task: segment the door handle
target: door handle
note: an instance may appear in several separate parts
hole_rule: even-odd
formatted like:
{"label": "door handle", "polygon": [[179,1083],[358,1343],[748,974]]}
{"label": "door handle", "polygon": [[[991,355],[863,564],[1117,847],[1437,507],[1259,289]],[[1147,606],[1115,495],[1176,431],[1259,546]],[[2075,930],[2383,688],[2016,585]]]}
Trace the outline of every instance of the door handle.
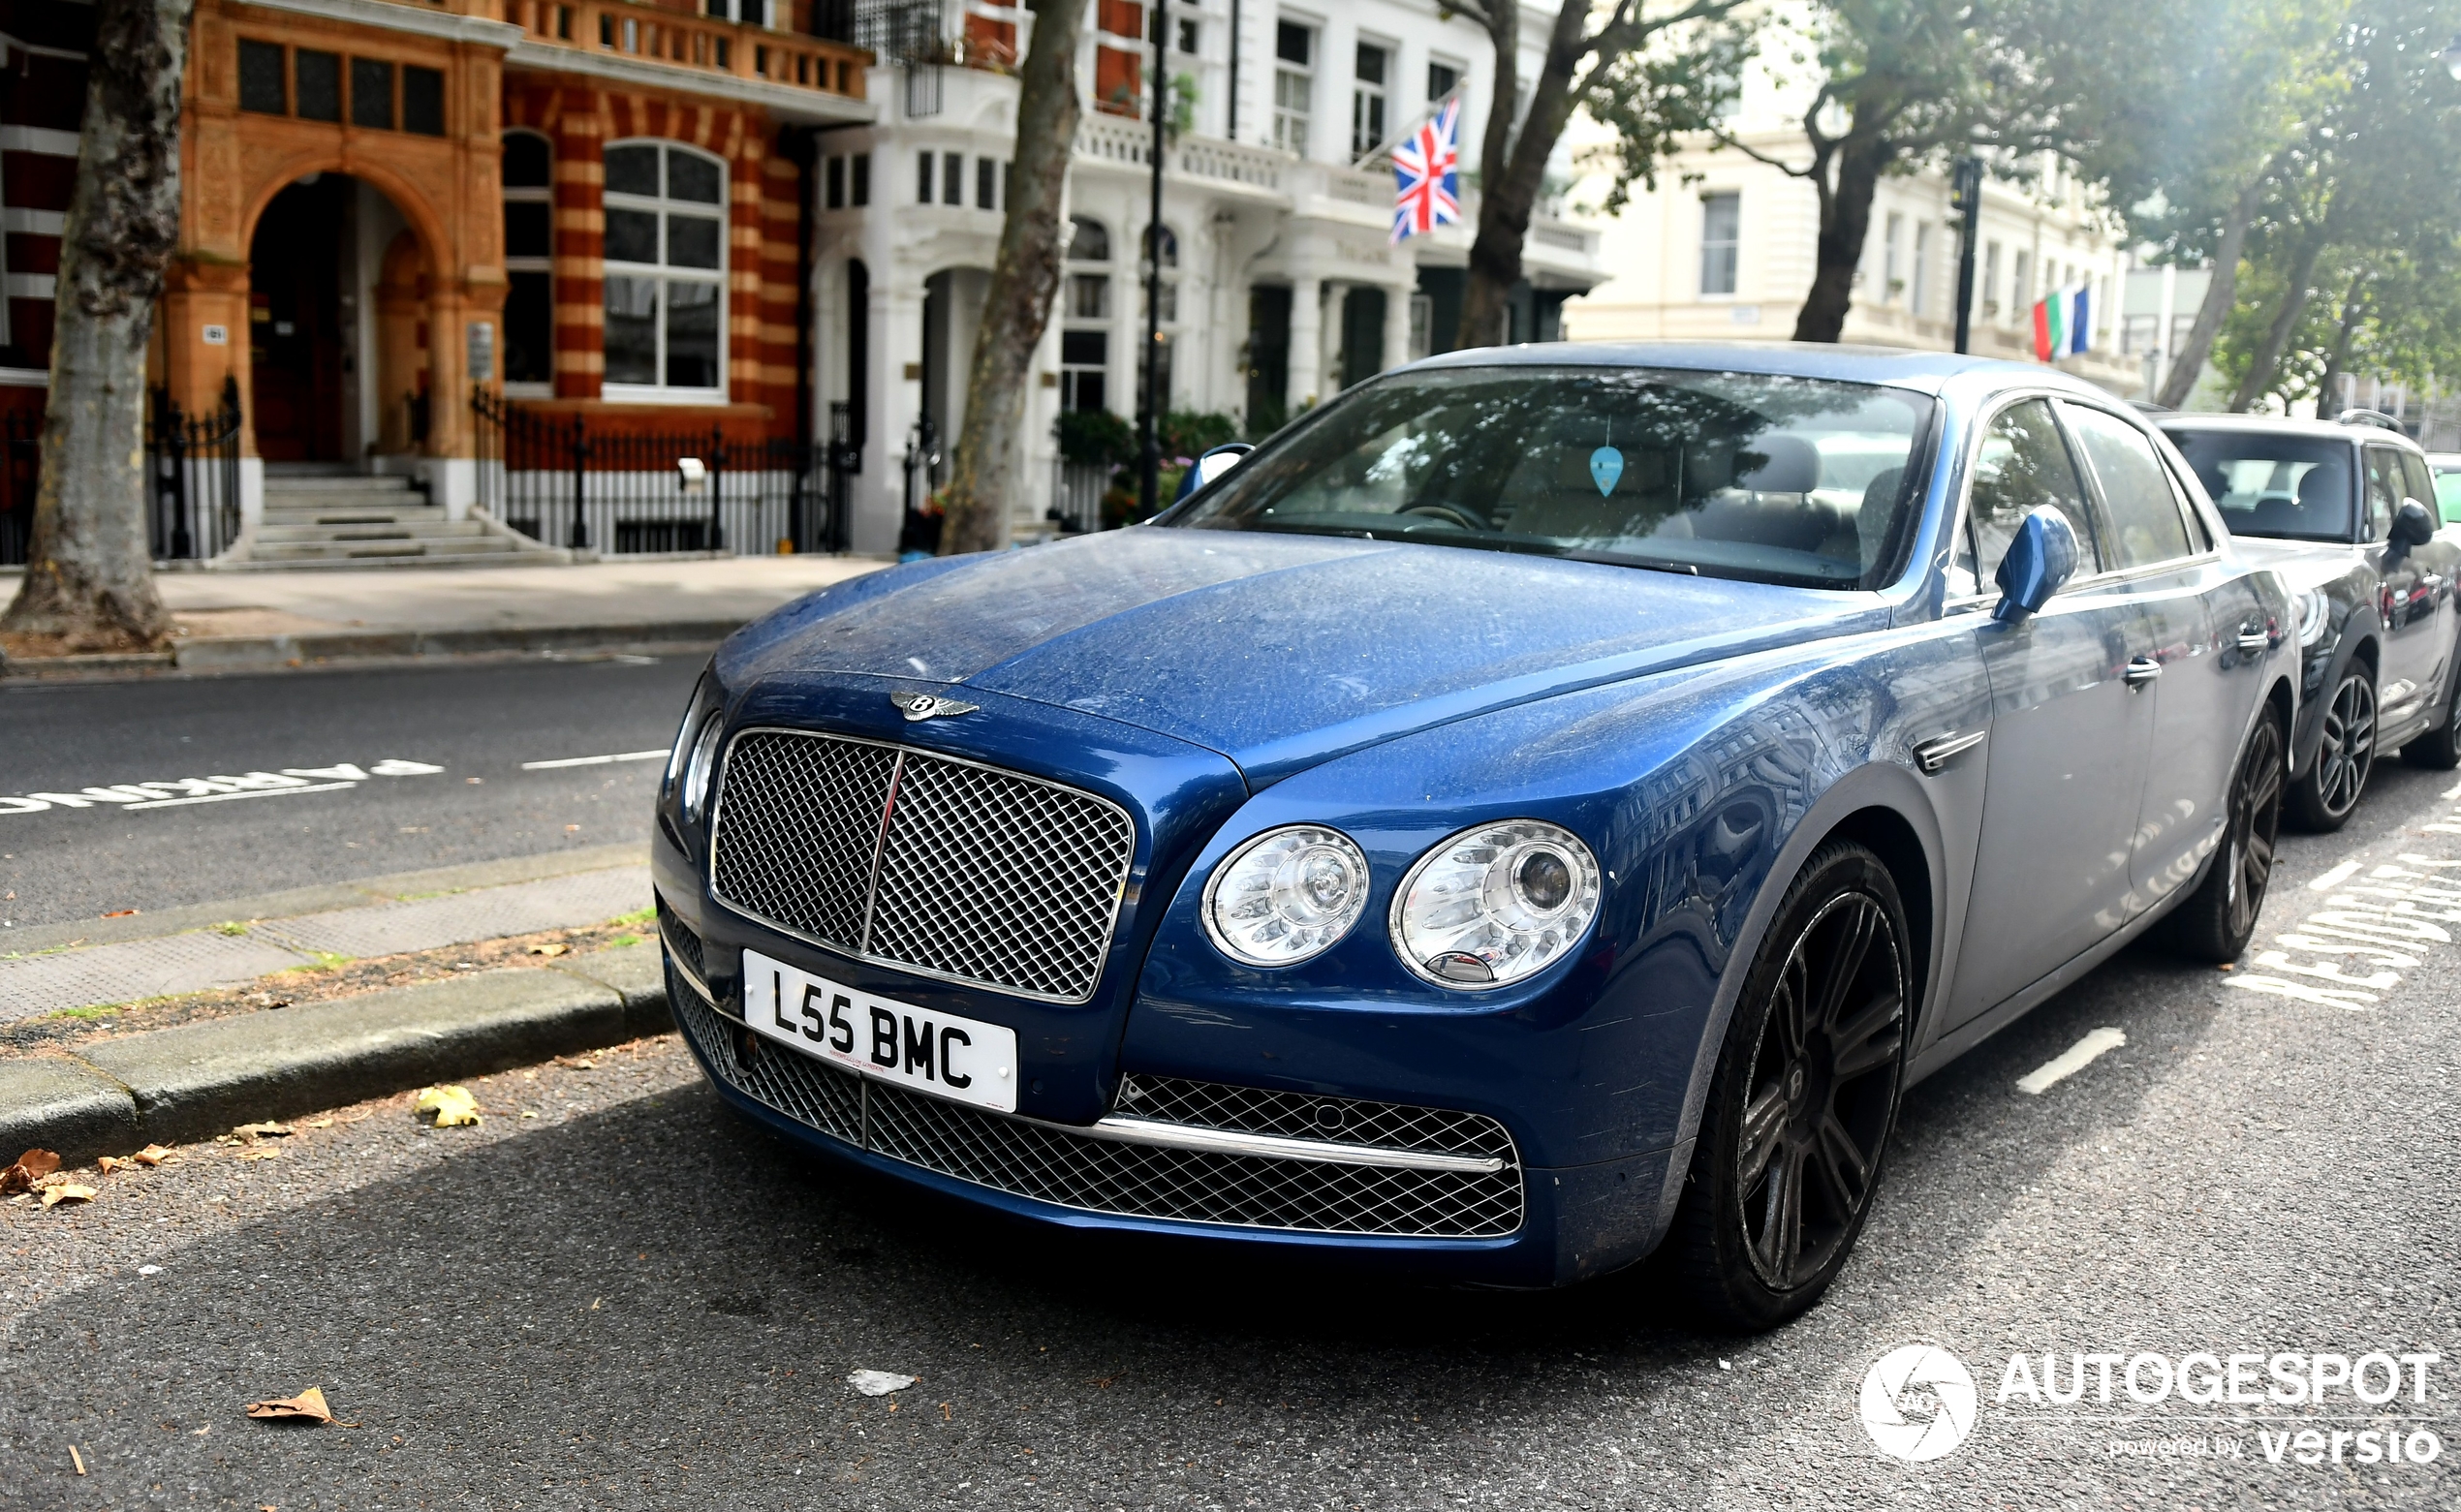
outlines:
{"label": "door handle", "polygon": [[1976,731],[1950,734],[1918,744],[1913,749],[1913,756],[1919,769],[1926,775],[1936,775],[1955,756],[1978,746],[1985,740],[1987,731]]}
{"label": "door handle", "polygon": [[2236,648],[2243,653],[2259,654],[2270,649],[2272,642],[2269,633],[2261,623],[2253,621],[2241,626],[2236,638]]}
{"label": "door handle", "polygon": [[2129,663],[2124,674],[2124,680],[2133,689],[2139,689],[2151,683],[2161,675],[2163,670],[2162,664],[2151,656],[2137,656]]}

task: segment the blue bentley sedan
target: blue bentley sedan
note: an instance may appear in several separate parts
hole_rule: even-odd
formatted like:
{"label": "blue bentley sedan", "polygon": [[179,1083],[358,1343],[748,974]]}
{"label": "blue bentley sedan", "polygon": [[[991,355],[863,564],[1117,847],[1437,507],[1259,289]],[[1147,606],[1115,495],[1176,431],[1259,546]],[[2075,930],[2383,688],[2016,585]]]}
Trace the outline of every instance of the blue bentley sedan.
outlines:
{"label": "blue bentley sedan", "polygon": [[1663,1248],[1706,1319],[1761,1328],[1812,1305],[1838,1272],[1869,1212],[1903,1091],[2150,929],[2207,960],[2244,948],[2267,883],[2297,684],[2296,622],[2278,579],[2244,563],[2178,455],[2127,408],[2055,371],[1940,355],[1835,348],[1646,346],[1468,351],[1385,374],[1305,417],[1150,525],[1018,552],[914,563],[835,586],[751,625],[721,648],[687,709],[660,800],[653,863],[673,1003],[685,1037],[726,1101],[812,1149],[972,1203],[1044,1222],[1348,1251],[1478,1282],[1545,1286],[1611,1272]]}

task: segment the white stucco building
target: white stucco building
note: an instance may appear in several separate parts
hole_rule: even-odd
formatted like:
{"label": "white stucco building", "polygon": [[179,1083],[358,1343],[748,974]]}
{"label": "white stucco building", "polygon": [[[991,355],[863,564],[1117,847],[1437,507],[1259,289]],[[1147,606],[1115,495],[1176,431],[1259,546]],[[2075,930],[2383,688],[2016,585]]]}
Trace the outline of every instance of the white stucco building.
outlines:
{"label": "white stucco building", "polygon": [[[1790,339],[1815,271],[1819,220],[1817,193],[1810,182],[1704,137],[1666,164],[1654,192],[1636,184],[1630,204],[1604,231],[1607,279],[1564,308],[1566,334],[1574,339]],[[1986,181],[1978,235],[1971,350],[1978,354],[2033,361],[2031,305],[2049,291],[2080,283],[2091,292],[2092,350],[2060,365],[2125,395],[2141,389],[2141,361],[2120,353],[2120,294],[2128,262],[2118,227],[2064,164],[2046,160],[2030,185],[1997,177]],[[1943,350],[1953,348],[1959,229],[1945,172],[1924,170],[1880,180],[1842,341]],[[1811,159],[1800,119],[1811,89],[1767,60],[1782,53],[1782,40],[1746,70],[1729,132],[1762,155],[1799,168]],[[1607,181],[1593,172],[1570,196],[1574,202],[1603,202]]]}
{"label": "white stucco building", "polygon": [[[1474,221],[1477,198],[1467,181],[1490,102],[1491,49],[1481,30],[1423,0],[1278,6],[1266,0],[1204,0],[1167,7],[1168,67],[1186,123],[1166,155],[1163,324],[1170,409],[1222,412],[1252,420],[1293,412],[1383,368],[1452,344],[1471,227],[1390,243],[1393,175],[1382,162],[1357,166],[1451,90],[1461,90],[1465,212]],[[818,392],[861,437],[865,469],[856,487],[851,546],[880,551],[894,542],[905,500],[904,457],[927,416],[944,450],[960,433],[967,366],[1001,231],[1018,82],[1006,70],[1027,46],[1028,14],[978,0],[928,0],[905,8],[899,35],[942,41],[885,54],[868,82],[878,120],[823,137],[815,263]],[[1031,531],[1051,505],[1058,474],[1053,425],[1063,406],[1135,415],[1144,317],[1138,248],[1148,220],[1147,8],[1125,0],[1093,0],[1077,68],[1087,103],[1068,185],[1074,241],[1030,398],[1028,509],[1015,525]],[[1601,277],[1596,231],[1549,216],[1533,226],[1513,315],[1519,339],[1552,337],[1561,300]],[[1537,69],[1548,14],[1527,14],[1523,71]]]}

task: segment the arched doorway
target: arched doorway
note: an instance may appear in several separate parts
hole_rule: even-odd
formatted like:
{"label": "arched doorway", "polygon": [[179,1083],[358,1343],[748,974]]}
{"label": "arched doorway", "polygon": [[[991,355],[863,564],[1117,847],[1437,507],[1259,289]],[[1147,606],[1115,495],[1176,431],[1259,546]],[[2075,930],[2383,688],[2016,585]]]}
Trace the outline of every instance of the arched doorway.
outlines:
{"label": "arched doorway", "polygon": [[282,189],[263,210],[251,240],[249,305],[250,418],[258,451],[267,462],[362,470],[386,456],[424,451],[428,434],[429,265],[424,250],[397,207],[375,186],[344,173],[307,173]]}

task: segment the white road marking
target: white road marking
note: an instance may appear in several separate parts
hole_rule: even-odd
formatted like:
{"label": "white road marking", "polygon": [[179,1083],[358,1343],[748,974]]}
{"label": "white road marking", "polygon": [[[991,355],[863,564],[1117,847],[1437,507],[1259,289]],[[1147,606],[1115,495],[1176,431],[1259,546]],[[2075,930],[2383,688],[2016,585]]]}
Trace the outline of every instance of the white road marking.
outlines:
{"label": "white road marking", "polygon": [[2444,791],[2440,796],[2445,800],[2461,799],[2461,784]]}
{"label": "white road marking", "polygon": [[346,781],[300,787],[215,793],[185,797],[161,799],[126,805],[128,812],[236,800],[329,791],[353,788],[357,784]]}
{"label": "white road marking", "polygon": [[554,769],[667,758],[670,754],[670,747],[653,750],[617,754],[540,760],[521,763],[521,770]]}
{"label": "white road marking", "polygon": [[2361,869],[2361,862],[2354,859],[2340,863],[2312,880],[2306,885],[2312,890],[2322,892],[2330,891]]}
{"label": "white road marking", "polygon": [[2125,1033],[2114,1027],[2103,1027],[2090,1032],[2067,1051],[2017,1081],[2016,1090],[2030,1095],[2039,1095],[2054,1085],[2080,1070],[2104,1054],[2127,1043]]}

